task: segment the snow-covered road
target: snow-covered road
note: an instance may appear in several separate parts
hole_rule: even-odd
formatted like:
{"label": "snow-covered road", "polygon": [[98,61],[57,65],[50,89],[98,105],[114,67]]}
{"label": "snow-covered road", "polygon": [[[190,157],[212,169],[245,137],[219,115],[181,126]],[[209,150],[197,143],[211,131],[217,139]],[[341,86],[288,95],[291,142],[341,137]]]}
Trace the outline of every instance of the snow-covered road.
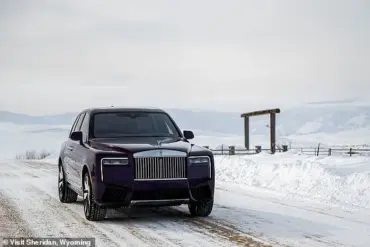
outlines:
{"label": "snow-covered road", "polygon": [[123,209],[109,211],[106,220],[102,222],[90,222],[84,219],[82,202],[67,204],[59,203],[57,191],[57,167],[52,164],[34,162],[8,161],[0,163],[0,237],[15,236],[62,237],[95,237],[97,246],[278,246],[298,246],[302,247],[331,246],[367,246],[370,241],[370,211],[360,207],[348,209],[330,204],[319,203],[312,201],[295,200],[266,190],[248,187],[241,187],[217,181],[216,198],[214,210],[208,218],[190,218],[186,207],[174,207],[159,209]]}

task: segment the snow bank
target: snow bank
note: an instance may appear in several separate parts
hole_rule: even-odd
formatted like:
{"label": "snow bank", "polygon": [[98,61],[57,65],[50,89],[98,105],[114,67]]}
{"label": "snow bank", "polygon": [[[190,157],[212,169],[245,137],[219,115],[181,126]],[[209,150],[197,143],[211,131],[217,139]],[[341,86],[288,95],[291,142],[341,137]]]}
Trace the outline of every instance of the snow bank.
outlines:
{"label": "snow bank", "polygon": [[37,162],[41,162],[55,165],[58,165],[59,153],[55,152],[51,154],[45,158],[40,160],[37,160]]}
{"label": "snow bank", "polygon": [[283,193],[289,196],[306,198],[343,205],[349,205],[370,208],[370,158],[362,157],[327,157],[323,158],[301,155],[297,153],[286,152],[273,155],[262,153],[258,155],[240,156],[216,156],[216,179],[223,182],[266,189],[277,192]]}

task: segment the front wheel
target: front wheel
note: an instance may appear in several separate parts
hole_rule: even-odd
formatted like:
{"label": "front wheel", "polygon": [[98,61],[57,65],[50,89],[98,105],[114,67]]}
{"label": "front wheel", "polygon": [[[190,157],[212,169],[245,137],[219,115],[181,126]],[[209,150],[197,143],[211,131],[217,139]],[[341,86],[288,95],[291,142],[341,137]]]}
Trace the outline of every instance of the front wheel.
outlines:
{"label": "front wheel", "polygon": [[99,221],[104,219],[106,215],[106,211],[107,211],[106,207],[102,207],[96,204],[94,200],[94,194],[92,190],[91,182],[90,181],[88,172],[86,172],[84,176],[83,188],[84,192],[83,196],[84,204],[84,213],[87,220],[94,221]]}
{"label": "front wheel", "polygon": [[212,211],[213,207],[213,200],[205,202],[204,201],[196,202],[190,202],[188,205],[189,210],[191,215],[194,216],[206,217],[209,216]]}

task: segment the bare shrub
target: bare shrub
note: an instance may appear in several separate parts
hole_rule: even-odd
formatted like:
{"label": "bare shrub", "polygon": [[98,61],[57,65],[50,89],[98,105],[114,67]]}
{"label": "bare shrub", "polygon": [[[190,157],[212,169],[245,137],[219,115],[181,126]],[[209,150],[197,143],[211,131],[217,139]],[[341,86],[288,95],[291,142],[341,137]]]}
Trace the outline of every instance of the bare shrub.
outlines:
{"label": "bare shrub", "polygon": [[36,159],[36,151],[34,150],[27,150],[25,154],[25,159],[29,160],[32,159]]}
{"label": "bare shrub", "polygon": [[16,154],[16,155],[15,159],[19,160],[23,159],[24,156],[20,154]]}
{"label": "bare shrub", "polygon": [[43,159],[47,157],[51,154],[49,151],[43,150],[38,153],[36,150],[27,150],[25,153],[21,154],[20,153],[16,154],[15,159],[20,160],[39,160]]}
{"label": "bare shrub", "polygon": [[38,159],[43,159],[47,157],[51,154],[49,151],[44,150],[40,152],[38,156]]}

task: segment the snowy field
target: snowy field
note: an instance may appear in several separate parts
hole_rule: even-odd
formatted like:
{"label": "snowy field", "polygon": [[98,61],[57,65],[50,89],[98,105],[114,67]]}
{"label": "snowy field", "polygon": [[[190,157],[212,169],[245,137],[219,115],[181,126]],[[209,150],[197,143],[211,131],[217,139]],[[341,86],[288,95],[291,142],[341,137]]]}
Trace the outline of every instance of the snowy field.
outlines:
{"label": "snowy field", "polygon": [[[34,150],[38,152],[46,151],[56,155],[60,148],[61,144],[68,136],[70,129],[70,125],[19,125],[10,123],[0,122],[0,135],[6,143],[0,148],[0,159],[11,159],[15,158],[17,154],[23,154],[28,150]],[[369,135],[370,137],[370,129],[361,129],[343,131],[335,134],[321,133],[299,135],[281,136],[277,135],[277,141],[279,145],[287,145],[295,148],[306,147],[316,147],[320,143],[321,147],[330,146],[363,146],[363,144],[370,143]],[[209,146],[212,148],[218,148],[222,145],[232,145],[243,148],[244,144],[244,137],[242,136],[194,129],[195,137],[191,142],[204,146]],[[250,146],[262,145],[262,147],[269,147],[269,135],[250,135]]]}
{"label": "snowy field", "polygon": [[[59,203],[57,191],[57,172],[56,168],[57,154],[61,143],[68,134],[68,126],[25,126],[21,127],[9,124],[1,124],[1,131],[8,143],[1,148],[0,159],[0,199],[4,202],[0,208],[0,218],[4,223],[10,213],[12,217],[7,221],[16,220],[18,224],[11,227],[0,222],[0,233],[5,234],[9,231],[19,235],[56,236],[96,236],[99,246],[263,246],[256,243],[263,242],[275,246],[320,247],[318,246],[368,247],[370,240],[370,157],[319,157],[303,155],[294,151],[272,155],[266,153],[244,156],[216,156],[216,192],[215,207],[210,217],[195,221],[188,218],[187,207],[170,208],[157,211],[111,211],[108,221],[101,223],[88,222],[84,219],[82,203],[66,205]],[[216,132],[213,137],[208,132],[193,141],[205,145],[231,144],[244,141],[241,137],[225,136]],[[28,149],[47,150],[53,154],[42,161],[24,161],[14,160],[15,155]]]}

